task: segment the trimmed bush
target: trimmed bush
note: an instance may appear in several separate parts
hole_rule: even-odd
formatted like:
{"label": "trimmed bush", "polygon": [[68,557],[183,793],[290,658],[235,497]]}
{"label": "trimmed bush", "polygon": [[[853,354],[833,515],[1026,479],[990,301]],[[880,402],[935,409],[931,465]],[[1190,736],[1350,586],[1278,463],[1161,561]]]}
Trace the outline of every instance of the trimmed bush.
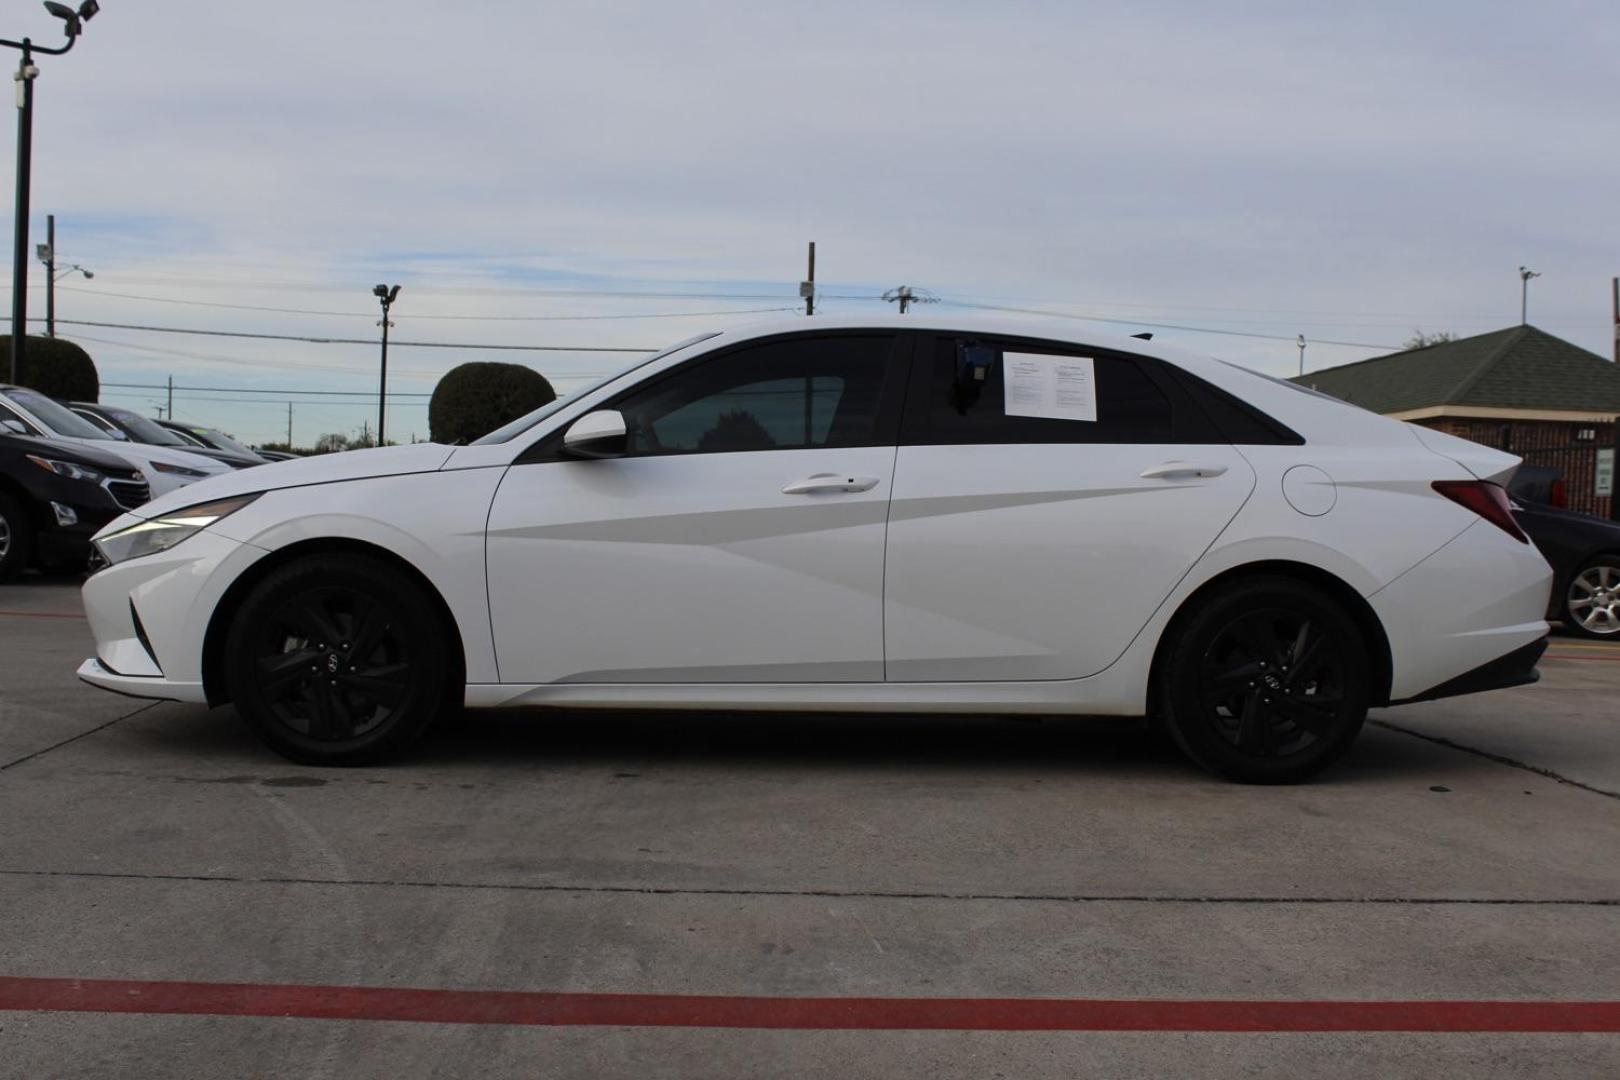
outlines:
{"label": "trimmed bush", "polygon": [[[26,341],[26,350],[17,381],[19,385],[33,389],[54,398],[95,403],[99,397],[99,378],[94,362],[86,351],[78,345],[66,339],[29,335]],[[0,335],[0,381],[10,381],[11,335]]]}
{"label": "trimmed bush", "polygon": [[555,399],[557,395],[544,376],[524,365],[494,362],[472,362],[457,366],[443,376],[435,388],[430,402],[429,421],[431,440],[437,443],[450,444],[470,442]]}

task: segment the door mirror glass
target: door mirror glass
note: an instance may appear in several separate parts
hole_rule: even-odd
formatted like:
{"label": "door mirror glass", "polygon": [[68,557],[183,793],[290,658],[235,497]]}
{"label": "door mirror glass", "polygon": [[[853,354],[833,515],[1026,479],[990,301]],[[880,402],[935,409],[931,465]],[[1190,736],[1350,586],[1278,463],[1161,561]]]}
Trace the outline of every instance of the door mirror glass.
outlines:
{"label": "door mirror glass", "polygon": [[623,415],[615,410],[596,410],[576,420],[566,431],[563,438],[563,452],[570,456],[584,458],[609,458],[621,456],[627,451],[627,428]]}

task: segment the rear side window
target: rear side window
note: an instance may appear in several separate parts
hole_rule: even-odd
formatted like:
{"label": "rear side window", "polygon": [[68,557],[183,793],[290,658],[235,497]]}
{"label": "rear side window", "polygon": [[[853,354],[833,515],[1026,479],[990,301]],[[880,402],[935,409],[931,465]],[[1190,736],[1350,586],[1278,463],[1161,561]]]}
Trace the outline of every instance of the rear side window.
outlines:
{"label": "rear side window", "polygon": [[1177,441],[1177,411],[1169,395],[1139,359],[1046,345],[972,338],[936,337],[928,386],[929,400],[924,441],[937,444],[974,443],[1160,443]]}

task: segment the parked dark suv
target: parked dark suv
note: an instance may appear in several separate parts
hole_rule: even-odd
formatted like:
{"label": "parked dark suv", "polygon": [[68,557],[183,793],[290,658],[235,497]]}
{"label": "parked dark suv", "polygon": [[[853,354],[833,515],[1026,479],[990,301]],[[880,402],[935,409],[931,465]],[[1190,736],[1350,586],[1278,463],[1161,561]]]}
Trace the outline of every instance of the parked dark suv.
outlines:
{"label": "parked dark suv", "polygon": [[151,494],[142,473],[123,458],[80,445],[13,433],[0,426],[0,580],[10,579],[32,564],[50,568],[78,568],[87,564],[92,535],[116,516],[147,501]]}

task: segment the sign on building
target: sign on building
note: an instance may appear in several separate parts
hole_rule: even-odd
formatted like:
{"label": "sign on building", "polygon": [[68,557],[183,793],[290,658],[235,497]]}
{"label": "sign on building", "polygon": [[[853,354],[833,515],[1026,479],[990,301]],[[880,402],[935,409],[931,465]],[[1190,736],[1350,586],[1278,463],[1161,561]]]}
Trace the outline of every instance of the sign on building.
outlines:
{"label": "sign on building", "polygon": [[1616,452],[1615,448],[1599,448],[1596,453],[1595,474],[1595,494],[1600,497],[1612,495],[1614,490],[1614,473]]}

